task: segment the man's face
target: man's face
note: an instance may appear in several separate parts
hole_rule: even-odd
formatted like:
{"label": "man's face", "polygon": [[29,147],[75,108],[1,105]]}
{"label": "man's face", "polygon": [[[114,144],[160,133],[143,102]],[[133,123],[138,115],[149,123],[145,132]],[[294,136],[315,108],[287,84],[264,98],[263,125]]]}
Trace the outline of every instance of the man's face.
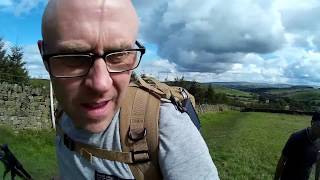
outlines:
{"label": "man's face", "polygon": [[[130,1],[122,0],[97,1],[77,0],[58,0],[48,4],[48,8],[43,20],[43,27],[44,51],[46,54],[91,52],[100,55],[110,51],[119,50],[133,47],[135,41],[137,30],[137,20],[136,15]],[[87,76],[79,78],[52,78],[52,82],[57,100],[64,110],[72,119],[76,127],[85,129],[91,132],[100,132],[107,128],[118,109],[124,97],[130,79],[131,71],[119,73],[108,73],[104,59],[100,58],[95,60]]]}

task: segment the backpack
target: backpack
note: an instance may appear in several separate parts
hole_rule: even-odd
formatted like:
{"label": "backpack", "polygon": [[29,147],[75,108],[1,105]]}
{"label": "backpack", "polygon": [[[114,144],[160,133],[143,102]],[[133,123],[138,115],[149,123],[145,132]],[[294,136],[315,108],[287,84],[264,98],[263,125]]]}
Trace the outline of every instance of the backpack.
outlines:
{"label": "backpack", "polygon": [[167,101],[173,103],[180,112],[186,112],[189,116],[195,126],[200,130],[200,121],[194,108],[195,106],[195,100],[193,96],[184,89],[180,87],[169,86],[152,78],[146,77],[137,79],[129,85],[126,96],[120,107],[120,137],[122,152],[112,151],[100,148],[79,142],[73,140],[64,133],[59,125],[59,118],[61,118],[63,113],[63,109],[58,109],[56,114],[57,134],[62,137],[65,145],[69,150],[77,152],[83,157],[91,162],[93,156],[109,160],[127,163],[132,173],[137,180],[154,179],[162,179],[158,161],[159,133],[159,121],[160,105],[161,101]]}

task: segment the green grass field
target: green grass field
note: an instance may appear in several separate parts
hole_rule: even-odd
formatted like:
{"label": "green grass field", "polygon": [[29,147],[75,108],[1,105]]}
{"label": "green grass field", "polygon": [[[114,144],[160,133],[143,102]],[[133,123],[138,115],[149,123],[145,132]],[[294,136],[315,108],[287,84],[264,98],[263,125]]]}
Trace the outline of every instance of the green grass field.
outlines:
{"label": "green grass field", "polygon": [[272,179],[278,159],[282,149],[290,134],[293,132],[308,126],[310,122],[310,117],[306,116],[300,116],[265,113],[252,113],[230,112],[224,112],[220,113],[209,113],[201,116],[202,122],[202,133],[208,145],[210,152],[219,172],[219,175],[222,180],[245,179]]}
{"label": "green grass field", "polygon": [[[53,176],[57,175],[57,171],[56,156],[54,146],[54,142],[55,132],[51,131],[34,131],[28,130],[17,132],[12,131],[10,128],[0,127],[0,144],[8,144],[10,149],[18,159],[27,171],[35,180],[48,179],[52,178]],[[4,167],[2,163],[0,163],[0,180],[4,171]],[[9,172],[6,179],[10,179],[11,177]]]}
{"label": "green grass field", "polygon": [[[291,133],[308,126],[310,121],[310,117],[279,114],[263,113],[245,113],[229,111],[230,112],[209,113],[201,115],[202,127],[202,133],[208,145],[210,152],[219,172],[219,175],[222,180],[247,179],[272,179],[276,164],[284,144]],[[55,151],[54,146],[54,131],[24,131],[17,133],[13,133],[9,128],[0,127],[0,144],[4,143],[8,143],[10,148],[26,169],[35,179],[48,179],[57,174],[57,168]],[[1,180],[3,169],[3,165],[0,165],[0,178]],[[6,179],[11,179],[9,174]]]}

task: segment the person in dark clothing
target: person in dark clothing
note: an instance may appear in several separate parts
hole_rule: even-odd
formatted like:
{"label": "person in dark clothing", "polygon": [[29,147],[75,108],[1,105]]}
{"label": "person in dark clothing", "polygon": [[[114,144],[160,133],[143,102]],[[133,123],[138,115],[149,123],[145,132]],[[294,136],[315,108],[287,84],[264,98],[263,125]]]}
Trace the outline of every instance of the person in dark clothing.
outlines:
{"label": "person in dark clothing", "polygon": [[311,123],[311,127],[309,127],[294,133],[291,135],[282,151],[282,154],[278,162],[278,163],[274,178],[276,180],[305,180],[309,179],[310,173],[313,165],[316,163],[316,171],[315,178],[318,179],[319,177],[320,164],[318,160],[319,157],[320,143],[319,139],[320,135],[320,113],[316,112],[312,117]]}

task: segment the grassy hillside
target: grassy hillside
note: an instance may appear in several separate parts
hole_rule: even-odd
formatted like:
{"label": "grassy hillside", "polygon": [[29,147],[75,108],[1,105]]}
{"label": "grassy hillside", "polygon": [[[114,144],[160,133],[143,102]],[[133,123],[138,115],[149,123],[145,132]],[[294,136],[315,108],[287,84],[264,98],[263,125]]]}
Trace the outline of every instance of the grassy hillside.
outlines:
{"label": "grassy hillside", "polygon": [[320,100],[320,89],[313,89],[307,88],[309,89],[277,89],[269,91],[267,93],[280,96],[292,98],[299,101],[319,100]]}
{"label": "grassy hillside", "polygon": [[252,97],[252,94],[250,93],[238,90],[225,87],[219,86],[213,86],[213,87],[215,91],[215,92],[220,93],[224,93],[228,95],[234,96],[238,96],[250,98]]}
{"label": "grassy hillside", "polygon": [[320,90],[309,90],[311,91],[302,92],[298,92],[292,93],[291,95],[287,95],[290,97],[297,100],[302,101],[311,101],[320,100]]}
{"label": "grassy hillside", "polygon": [[307,116],[296,116],[279,114],[259,113],[221,112],[223,113],[210,113],[201,116],[202,122],[202,133],[207,143],[214,161],[218,169],[220,178],[224,180],[243,179],[272,179],[278,159],[282,149],[290,134],[293,132],[308,126],[311,118]]}

